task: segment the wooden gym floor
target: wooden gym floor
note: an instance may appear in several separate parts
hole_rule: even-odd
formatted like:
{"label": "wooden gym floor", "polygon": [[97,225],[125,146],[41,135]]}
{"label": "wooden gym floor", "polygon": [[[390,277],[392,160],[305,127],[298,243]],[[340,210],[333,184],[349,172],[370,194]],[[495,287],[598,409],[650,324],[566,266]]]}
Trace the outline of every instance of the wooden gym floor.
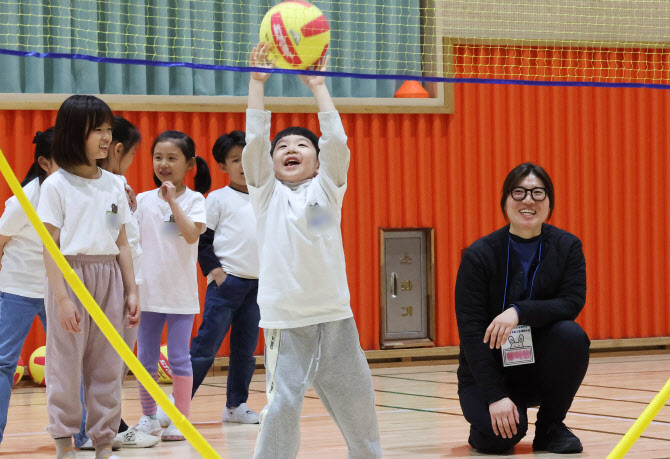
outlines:
{"label": "wooden gym floor", "polygon": [[[463,458],[484,456],[472,451],[467,442],[468,426],[461,413],[456,390],[456,364],[422,364],[372,368],[384,456],[390,458]],[[604,458],[616,444],[664,384],[670,373],[670,354],[665,351],[600,356],[592,358],[588,373],[565,421],[581,439],[584,446],[584,453],[570,457]],[[9,420],[0,449],[0,457],[42,458],[55,456],[55,449],[49,436],[44,430],[47,420],[44,389],[23,381],[15,390],[10,401]],[[193,401],[191,421],[223,458],[251,458],[257,431],[257,425],[221,424],[220,415],[225,403],[226,377],[221,375],[207,378]],[[302,440],[299,458],[346,458],[343,438],[314,393],[310,391],[305,400],[301,425]],[[666,406],[659,414],[626,456],[636,458],[670,458],[670,411]],[[184,459],[199,457],[198,453],[186,442],[160,444],[150,449],[126,449],[118,452],[120,457],[139,458],[163,457]],[[129,424],[137,421],[141,412],[135,381],[129,378],[124,384],[123,399],[124,418]],[[260,370],[254,376],[248,405],[259,412],[265,403],[264,376]],[[558,457],[548,453],[533,453],[531,445],[535,429],[531,425],[527,437],[515,448],[513,457],[539,458]],[[93,458],[93,452],[79,452],[77,457]],[[536,410],[529,409],[529,419],[534,423]],[[168,393],[171,386],[162,386]]]}

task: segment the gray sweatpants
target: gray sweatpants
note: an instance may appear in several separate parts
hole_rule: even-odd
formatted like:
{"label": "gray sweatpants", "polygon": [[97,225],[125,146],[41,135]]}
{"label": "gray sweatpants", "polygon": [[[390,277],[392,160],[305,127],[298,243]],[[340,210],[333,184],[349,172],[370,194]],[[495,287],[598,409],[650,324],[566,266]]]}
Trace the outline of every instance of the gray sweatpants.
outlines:
{"label": "gray sweatpants", "polygon": [[267,404],[260,414],[260,427],[253,458],[262,459],[296,458],[300,443],[300,420],[304,396],[308,389],[313,386],[323,404],[341,431],[347,444],[349,458],[365,459],[382,457],[371,374],[364,354],[360,346],[358,333],[354,318],[298,328],[265,330],[265,355]]}
{"label": "gray sweatpants", "polygon": [[[47,316],[47,335],[45,372],[47,403],[50,423],[47,429],[54,438],[71,436],[79,431],[82,417],[80,390],[83,381],[85,406],[87,411],[86,431],[94,446],[111,443],[116,435],[120,421],[122,370],[122,360],[67,285],[68,294],[79,310],[81,333],[69,333],[62,328],[58,315],[58,309],[53,292],[47,285],[45,296],[45,305]],[[122,332],[124,312],[124,290],[119,266],[114,255],[95,256],[78,255],[65,257],[117,331]]]}

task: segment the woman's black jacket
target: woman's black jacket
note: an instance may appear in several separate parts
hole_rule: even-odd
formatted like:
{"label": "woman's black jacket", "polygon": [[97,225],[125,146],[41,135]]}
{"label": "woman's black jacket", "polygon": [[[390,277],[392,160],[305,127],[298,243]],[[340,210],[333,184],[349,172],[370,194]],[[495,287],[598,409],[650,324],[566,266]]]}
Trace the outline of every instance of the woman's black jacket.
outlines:
{"label": "woman's black jacket", "polygon": [[476,383],[483,391],[489,404],[508,396],[503,379],[501,350],[492,350],[483,341],[486,329],[494,318],[512,303],[519,308],[519,325],[529,325],[533,329],[540,329],[562,320],[575,320],[584,306],[586,294],[586,276],[585,261],[580,240],[572,234],[548,224],[542,224],[541,258],[533,286],[531,299],[523,298],[523,292],[513,286],[521,284],[515,276],[522,276],[524,271],[510,268],[507,298],[504,299],[508,255],[509,225],[498,230],[474,242],[463,255],[457,277],[455,293],[456,316],[460,340],[460,350],[458,374],[459,385]]}

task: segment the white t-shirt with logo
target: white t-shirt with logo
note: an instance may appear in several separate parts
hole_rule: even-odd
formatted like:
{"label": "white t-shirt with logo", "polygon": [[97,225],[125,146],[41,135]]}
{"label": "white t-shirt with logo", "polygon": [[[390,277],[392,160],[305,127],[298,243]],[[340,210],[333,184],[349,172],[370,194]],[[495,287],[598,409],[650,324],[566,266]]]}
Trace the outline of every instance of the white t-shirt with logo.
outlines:
{"label": "white t-shirt with logo", "polygon": [[[44,298],[44,290],[45,270],[43,258],[43,244],[16,197],[13,196],[5,202],[5,209],[0,220],[0,235],[11,237],[4,247],[4,253],[1,260],[2,268],[0,272],[0,291],[30,298]],[[26,195],[33,207],[37,207],[39,201],[40,191],[39,178],[35,178],[23,188]]]}
{"label": "white t-shirt with logo", "polygon": [[[198,314],[200,310],[197,276],[197,261],[198,243],[188,244],[180,234],[169,204],[158,196],[158,189],[138,194],[136,215],[140,226],[140,242],[142,249],[142,273],[143,283],[139,286],[140,302],[143,311],[176,314]],[[206,214],[205,199],[202,194],[187,188],[175,201],[193,223],[203,223],[203,233],[206,225]]]}
{"label": "white t-shirt with logo", "polygon": [[131,215],[123,182],[116,175],[99,168],[100,176],[95,179],[81,177],[60,169],[44,180],[41,189],[38,214],[41,220],[60,229],[60,249],[63,255],[119,255],[119,250],[116,243],[121,227],[130,221]]}
{"label": "white t-shirt with logo", "polygon": [[[257,279],[259,274],[258,241],[256,231],[256,218],[250,200],[249,194],[237,191],[227,186],[221,189],[210,192],[206,200],[207,227],[214,231],[213,249],[225,273],[248,279]],[[208,283],[214,279],[208,274]]]}

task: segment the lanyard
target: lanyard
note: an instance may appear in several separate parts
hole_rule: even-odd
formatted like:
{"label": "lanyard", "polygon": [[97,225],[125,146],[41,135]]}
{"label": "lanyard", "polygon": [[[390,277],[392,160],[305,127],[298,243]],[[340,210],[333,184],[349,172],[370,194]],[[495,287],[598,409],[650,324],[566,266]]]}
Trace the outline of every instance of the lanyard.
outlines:
{"label": "lanyard", "polygon": [[[507,257],[506,270],[505,288],[502,305],[503,312],[505,309],[506,296],[508,283],[509,271],[510,250],[511,242],[511,236],[508,235]],[[531,299],[535,278],[540,265],[541,260],[542,244],[542,235],[540,235],[539,245],[538,262],[532,278],[530,291],[529,296],[529,301]]]}

